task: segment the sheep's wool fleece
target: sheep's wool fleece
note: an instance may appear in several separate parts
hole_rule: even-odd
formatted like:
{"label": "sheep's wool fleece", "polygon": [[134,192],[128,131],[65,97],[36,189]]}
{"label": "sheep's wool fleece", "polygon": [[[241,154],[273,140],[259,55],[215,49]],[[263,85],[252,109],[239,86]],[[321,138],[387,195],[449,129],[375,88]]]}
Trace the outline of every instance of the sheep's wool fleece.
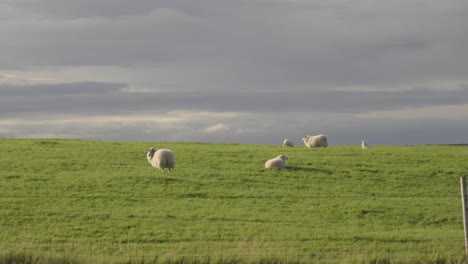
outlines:
{"label": "sheep's wool fleece", "polygon": [[269,160],[265,163],[265,168],[274,168],[281,169],[286,167],[286,163],[287,157],[282,155],[281,155],[277,157]]}
{"label": "sheep's wool fleece", "polygon": [[283,146],[290,147],[294,147],[294,143],[290,140],[289,139],[285,139],[283,142]]}
{"label": "sheep's wool fleece", "polygon": [[154,153],[152,158],[148,152],[148,157],[147,157],[150,164],[154,167],[162,170],[175,168],[175,156],[173,152],[169,149],[160,149],[155,152]]}
{"label": "sheep's wool fleece", "polygon": [[327,138],[325,135],[320,135],[312,136],[306,135],[308,136],[304,136],[303,140],[305,145],[310,148],[319,147],[325,147],[325,149],[328,145]]}
{"label": "sheep's wool fleece", "polygon": [[362,149],[366,149],[369,148],[369,145],[367,141],[362,141]]}

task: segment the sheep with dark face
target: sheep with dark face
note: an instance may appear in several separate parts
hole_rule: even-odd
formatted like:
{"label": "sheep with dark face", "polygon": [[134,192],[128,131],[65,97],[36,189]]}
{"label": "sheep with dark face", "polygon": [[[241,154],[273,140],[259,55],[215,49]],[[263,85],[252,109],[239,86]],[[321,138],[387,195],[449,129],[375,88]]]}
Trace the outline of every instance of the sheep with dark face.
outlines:
{"label": "sheep with dark face", "polygon": [[265,168],[271,168],[282,169],[286,167],[286,161],[288,158],[288,157],[284,155],[280,155],[275,158],[268,160],[265,164]]}
{"label": "sheep with dark face", "polygon": [[174,169],[175,167],[175,156],[173,152],[169,149],[156,149],[152,147],[147,150],[147,159],[148,161],[154,168],[159,169],[164,173],[164,169]]}

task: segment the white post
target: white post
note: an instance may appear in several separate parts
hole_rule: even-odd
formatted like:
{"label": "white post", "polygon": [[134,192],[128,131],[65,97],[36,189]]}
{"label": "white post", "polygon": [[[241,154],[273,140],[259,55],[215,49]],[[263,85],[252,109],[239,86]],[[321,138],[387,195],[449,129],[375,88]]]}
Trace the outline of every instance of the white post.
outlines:
{"label": "white post", "polygon": [[466,176],[464,176],[460,178],[461,188],[462,201],[463,211],[463,217],[464,231],[465,247],[466,253],[468,256],[468,206],[468,195],[466,187]]}

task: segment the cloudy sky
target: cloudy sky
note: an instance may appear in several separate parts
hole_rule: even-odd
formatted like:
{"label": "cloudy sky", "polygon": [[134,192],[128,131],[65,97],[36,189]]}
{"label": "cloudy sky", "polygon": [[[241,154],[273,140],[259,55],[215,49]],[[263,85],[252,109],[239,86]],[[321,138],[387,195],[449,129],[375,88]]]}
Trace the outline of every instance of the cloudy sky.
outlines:
{"label": "cloudy sky", "polygon": [[390,1],[354,0],[97,0],[1,0],[0,8],[0,137],[39,138],[70,138],[136,141],[190,141],[280,144],[283,138],[289,138],[299,145],[304,134],[327,134],[330,145],[353,145],[366,138],[371,144],[415,144],[468,143],[468,2],[464,0],[396,0]]}

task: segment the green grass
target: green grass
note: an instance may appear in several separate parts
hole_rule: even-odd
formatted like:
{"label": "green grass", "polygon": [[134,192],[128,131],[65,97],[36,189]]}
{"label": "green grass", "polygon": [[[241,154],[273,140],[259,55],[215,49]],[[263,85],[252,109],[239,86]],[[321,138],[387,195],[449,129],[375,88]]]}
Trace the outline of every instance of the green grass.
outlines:
{"label": "green grass", "polygon": [[[308,149],[302,146],[288,149],[278,146],[192,143],[104,142],[72,140],[36,140],[0,139],[0,262],[9,263],[268,263],[465,263],[459,177],[468,174],[468,147],[454,146],[377,146],[364,151],[358,146],[332,146],[326,149]],[[172,149],[177,155],[176,170],[168,173],[157,172],[147,163],[145,150],[150,146]],[[265,161],[280,154],[288,155],[289,168],[281,171],[263,169]]]}

